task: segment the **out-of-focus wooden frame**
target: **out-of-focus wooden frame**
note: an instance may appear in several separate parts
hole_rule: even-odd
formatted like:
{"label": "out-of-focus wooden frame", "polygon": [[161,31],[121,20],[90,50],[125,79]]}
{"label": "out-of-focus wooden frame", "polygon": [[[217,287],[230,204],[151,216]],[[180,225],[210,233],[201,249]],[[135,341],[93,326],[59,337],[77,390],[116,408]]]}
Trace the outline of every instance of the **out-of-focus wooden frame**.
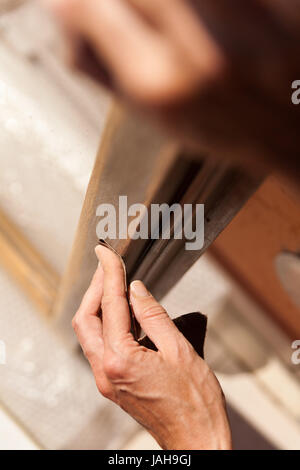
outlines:
{"label": "out-of-focus wooden frame", "polygon": [[[108,119],[87,191],[70,259],[63,278],[59,281],[58,277],[16,230],[14,235],[0,227],[0,247],[6,267],[19,282],[40,310],[50,315],[56,326],[71,343],[73,337],[70,326],[70,322],[89,283],[96,264],[94,249],[97,243],[96,228],[97,222],[96,209],[100,203],[118,204],[119,195],[127,195],[129,204],[141,203],[148,207],[153,203],[183,204],[188,203],[201,203],[205,205],[205,241],[203,249],[199,251],[188,251],[184,249],[185,241],[172,238],[168,240],[114,240],[110,241],[114,248],[124,257],[130,279],[139,278],[144,280],[155,295],[160,298],[174,285],[215,239],[236,214],[257,187],[257,183],[244,174],[223,164],[214,162],[198,155],[191,155],[166,139],[137,116],[127,113],[115,105]],[[6,219],[2,216],[0,223],[4,225]],[[171,236],[174,230],[171,226]]]}
{"label": "out-of-focus wooden frame", "polygon": [[47,316],[51,313],[59,286],[59,277],[52,268],[40,254],[24,236],[17,226],[13,223],[7,215],[0,209],[0,262],[7,271],[26,293],[38,310]]}
{"label": "out-of-focus wooden frame", "polygon": [[150,240],[110,240],[111,245],[124,257],[130,281],[135,278],[143,279],[156,297],[161,298],[175,284],[206,249],[231,220],[257,187],[257,183],[241,172],[215,162],[188,153],[163,138],[158,132],[135,116],[115,107],[110,115],[93,171],[83,207],[72,252],[66,272],[62,281],[54,311],[56,326],[72,341],[70,322],[89,283],[97,263],[93,249],[97,243],[96,228],[97,222],[96,209],[100,203],[110,203],[117,206],[119,195],[127,195],[129,204],[141,203],[148,207],[153,203],[180,203],[201,203],[205,204],[206,221],[205,228],[205,242],[202,251],[185,251],[185,240]]}

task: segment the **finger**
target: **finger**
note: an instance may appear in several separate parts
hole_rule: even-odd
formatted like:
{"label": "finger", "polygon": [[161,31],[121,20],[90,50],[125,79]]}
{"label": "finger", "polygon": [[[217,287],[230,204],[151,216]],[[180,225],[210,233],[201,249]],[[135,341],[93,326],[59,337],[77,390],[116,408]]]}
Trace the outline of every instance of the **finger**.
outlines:
{"label": "finger", "polygon": [[174,97],[185,96],[190,87],[197,87],[199,79],[199,73],[190,62],[186,53],[179,55],[173,51],[173,47],[164,35],[153,29],[130,4],[123,0],[60,0],[47,0],[52,5],[67,28],[84,37],[93,47],[101,64],[105,66],[111,83],[122,93],[130,96],[136,101],[144,103],[160,103],[164,101],[170,102]]}
{"label": "finger", "polygon": [[101,263],[104,273],[103,295],[101,305],[102,310],[103,332],[104,344],[114,349],[117,346],[121,344],[124,340],[131,337],[130,331],[131,325],[130,315],[126,292],[126,283],[124,268],[121,260],[118,255],[108,248],[100,245],[96,247],[96,254]]}
{"label": "finger", "polygon": [[207,74],[211,74],[220,63],[221,59],[219,49],[210,32],[202,20],[199,14],[195,14],[195,10],[192,6],[192,3],[185,0],[124,0],[146,16],[152,23],[159,25],[165,34],[187,52],[189,56],[202,71],[204,75],[203,80]]}
{"label": "finger", "polygon": [[170,353],[176,349],[174,349],[182,338],[181,334],[172,321],[165,310],[148,291],[141,281],[134,281],[130,286],[130,300],[134,314],[146,334],[156,346],[159,351]]}
{"label": "finger", "polygon": [[80,306],[77,313],[78,316],[86,320],[90,317],[94,317],[99,318],[98,314],[100,309],[102,296],[103,292],[103,286],[104,276],[103,269],[100,262],[99,263],[91,281],[90,285],[85,293]]}
{"label": "finger", "polygon": [[151,43],[155,37],[151,28],[145,23],[137,12],[129,5],[122,0],[46,0],[47,4],[57,15],[65,25],[69,29],[82,34],[91,41],[100,55],[112,69],[117,77],[123,79],[127,69],[129,72],[131,67],[135,67],[138,60],[143,60],[145,53],[145,47],[151,47]]}
{"label": "finger", "polygon": [[155,23],[158,25],[164,26],[168,29],[172,23],[177,10],[181,15],[184,8],[186,9],[186,1],[178,0],[151,0],[151,2],[148,0],[122,0],[130,4],[140,12],[153,23]]}
{"label": "finger", "polygon": [[101,366],[103,359],[103,355],[104,351],[102,333],[102,323],[99,314],[103,290],[103,268],[99,265],[94,275],[90,285],[84,296],[80,306],[76,314],[73,319],[72,324],[80,344],[85,355],[89,361],[95,374],[101,372]]}

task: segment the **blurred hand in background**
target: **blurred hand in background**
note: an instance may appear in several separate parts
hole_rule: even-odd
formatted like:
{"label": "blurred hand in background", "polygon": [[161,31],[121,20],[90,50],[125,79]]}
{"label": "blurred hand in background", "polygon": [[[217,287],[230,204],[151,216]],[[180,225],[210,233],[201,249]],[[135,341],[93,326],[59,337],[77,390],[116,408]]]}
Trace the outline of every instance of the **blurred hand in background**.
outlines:
{"label": "blurred hand in background", "polygon": [[220,158],[225,158],[245,164],[256,172],[268,170],[274,168],[283,171],[293,177],[299,169],[298,148],[298,134],[300,119],[300,106],[293,105],[291,99],[293,81],[300,78],[299,54],[300,50],[300,29],[299,0],[276,0],[271,2],[267,0],[163,0],[44,0],[54,11],[73,41],[75,63],[89,71],[99,71],[98,77],[127,103],[157,122],[161,123],[178,139]]}

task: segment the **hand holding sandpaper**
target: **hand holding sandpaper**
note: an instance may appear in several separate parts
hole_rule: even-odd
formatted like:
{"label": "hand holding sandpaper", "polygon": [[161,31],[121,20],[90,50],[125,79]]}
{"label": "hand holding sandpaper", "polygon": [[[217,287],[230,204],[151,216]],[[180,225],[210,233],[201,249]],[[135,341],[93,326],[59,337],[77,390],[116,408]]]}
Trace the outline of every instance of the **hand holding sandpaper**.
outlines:
{"label": "hand holding sandpaper", "polygon": [[223,394],[216,377],[179,330],[163,308],[146,289],[142,282],[136,280],[130,285],[129,298],[133,314],[156,350],[150,349],[136,341],[131,331],[132,325],[126,290],[125,273],[120,257],[107,247],[99,245],[96,249],[99,264],[92,281],[74,318],[73,325],[83,350],[92,368],[99,391],[106,397],[118,404],[149,431],[164,449],[231,449],[231,437]]}
{"label": "hand holding sandpaper", "polygon": [[[173,320],[174,323],[179,330],[192,345],[197,353],[204,359],[204,347],[207,325],[207,317],[199,312],[188,313]],[[147,335],[140,337],[140,329],[133,312],[129,301],[128,305],[130,313],[131,323],[131,331],[135,340],[140,344],[148,348],[156,351],[157,349],[155,345]],[[109,249],[117,256],[118,256],[124,272],[124,280],[127,299],[129,300],[128,296],[127,273],[125,264],[122,258],[107,241],[99,239],[99,245],[103,246]]]}

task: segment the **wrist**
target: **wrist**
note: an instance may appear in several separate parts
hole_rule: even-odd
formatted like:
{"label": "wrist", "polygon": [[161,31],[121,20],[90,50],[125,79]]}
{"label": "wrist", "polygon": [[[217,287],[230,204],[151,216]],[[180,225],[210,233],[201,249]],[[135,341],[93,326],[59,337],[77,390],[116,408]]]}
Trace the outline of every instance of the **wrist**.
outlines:
{"label": "wrist", "polygon": [[[171,409],[175,410],[172,422],[166,431],[161,445],[164,449],[173,450],[232,450],[232,437],[226,409],[225,399],[220,387],[216,389],[207,382],[202,384],[201,398],[198,393],[194,397],[194,401],[190,399],[184,402],[179,405],[174,403]],[[213,383],[215,384],[215,378]]]}
{"label": "wrist", "polygon": [[211,429],[207,430],[200,428],[194,428],[193,423],[191,426],[186,432],[175,432],[164,442],[163,447],[166,450],[232,450],[232,438],[227,419],[222,425],[216,425]]}

